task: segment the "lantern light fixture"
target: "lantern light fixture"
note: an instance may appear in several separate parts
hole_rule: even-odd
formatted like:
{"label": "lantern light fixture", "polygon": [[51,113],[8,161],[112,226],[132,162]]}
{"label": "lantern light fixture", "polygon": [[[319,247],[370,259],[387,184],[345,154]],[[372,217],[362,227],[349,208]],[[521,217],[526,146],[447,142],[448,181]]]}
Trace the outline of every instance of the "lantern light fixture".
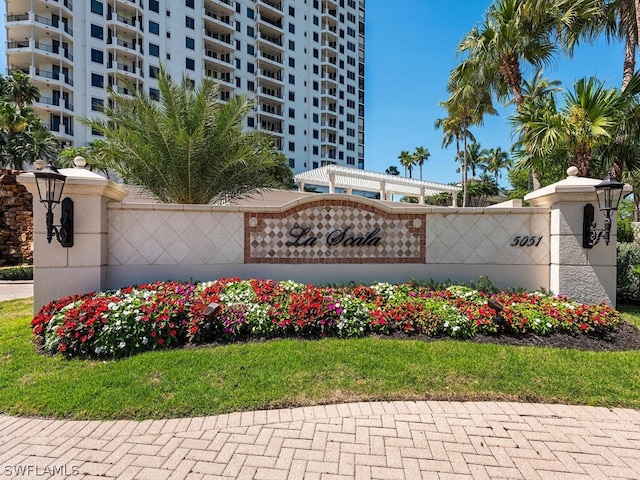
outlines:
{"label": "lantern light fixture", "polygon": [[[49,244],[54,236],[62,246],[68,248],[73,246],[74,235],[73,220],[73,201],[67,197],[61,201],[62,194],[66,180],[66,176],[60,173],[56,167],[52,162],[46,163],[42,160],[37,160],[34,164],[37,170],[34,173],[40,202],[44,204],[47,210],[46,215],[47,239]],[[61,203],[61,214],[60,225],[54,225],[53,214],[54,207]]]}
{"label": "lantern light fixture", "polygon": [[604,227],[598,230],[595,220],[594,208],[592,204],[586,204],[584,208],[583,225],[583,248],[593,248],[603,237],[607,246],[610,241],[610,235],[612,224],[612,213],[616,211],[623,194],[625,184],[608,175],[608,177],[595,187],[599,210],[602,211],[605,217],[604,222]]}

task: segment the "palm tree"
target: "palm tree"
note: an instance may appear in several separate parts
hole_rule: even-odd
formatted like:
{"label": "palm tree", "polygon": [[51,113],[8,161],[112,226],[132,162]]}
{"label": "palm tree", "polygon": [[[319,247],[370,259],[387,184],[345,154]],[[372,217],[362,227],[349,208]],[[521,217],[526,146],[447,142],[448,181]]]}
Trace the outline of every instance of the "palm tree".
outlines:
{"label": "palm tree", "polygon": [[501,178],[501,172],[503,169],[510,170],[511,166],[511,161],[507,152],[500,147],[499,147],[486,150],[486,170],[492,173],[496,182]]}
{"label": "palm tree", "polygon": [[218,86],[207,78],[196,87],[185,77],[181,83],[173,82],[162,67],[158,75],[159,101],[154,101],[149,95],[122,79],[131,96],[109,91],[114,105],[104,107],[105,119],[84,119],[87,125],[104,135],[106,142],[103,150],[105,166],[113,170],[125,180],[142,186],[163,202],[198,204],[225,202],[247,195],[259,188],[279,186],[290,181],[292,174],[282,155],[276,151],[268,134],[260,131],[248,132],[243,131],[243,121],[254,105],[246,98],[240,96],[232,98],[224,105],[216,100]]}
{"label": "palm tree", "polygon": [[479,168],[485,168],[485,159],[487,151],[481,147],[479,143],[475,142],[467,145],[467,167],[471,169],[472,178],[478,178],[475,171]]}
{"label": "palm tree", "polygon": [[405,178],[407,175],[407,170],[409,173],[409,178],[412,178],[412,170],[415,163],[414,157],[406,150],[400,152],[399,158],[401,166],[403,166],[405,170]]}
{"label": "palm tree", "polygon": [[[528,152],[526,159],[550,157],[561,160],[565,158],[573,165],[577,167],[581,176],[593,176],[594,158],[599,149],[605,148],[613,142],[614,135],[628,110],[629,101],[635,97],[629,89],[626,94],[616,89],[605,88],[604,83],[593,78],[581,79],[574,86],[574,90],[564,94],[562,108],[558,108],[553,97],[544,102],[533,102],[512,118],[516,133],[520,135],[520,143]],[[636,76],[629,85],[640,86],[640,77]]]}
{"label": "palm tree", "polygon": [[414,162],[419,166],[420,170],[420,180],[422,180],[422,174],[423,164],[427,161],[430,156],[429,150],[421,146],[418,146],[413,154]]}
{"label": "palm tree", "polygon": [[385,171],[386,174],[391,175],[398,176],[400,173],[398,169],[395,165],[390,165]]}
{"label": "palm tree", "polygon": [[460,138],[463,143],[461,154],[461,164],[463,192],[463,207],[466,206],[467,196],[466,192],[467,186],[467,140],[472,137],[468,128],[473,125],[483,125],[484,114],[497,114],[492,102],[490,91],[488,84],[489,79],[485,76],[481,64],[474,59],[468,59],[460,63],[451,73],[448,85],[449,99],[440,105],[446,108],[450,119],[455,119],[459,124]]}
{"label": "palm tree", "polygon": [[31,105],[33,101],[39,98],[39,91],[36,85],[32,82],[30,76],[19,70],[14,70],[11,74],[0,83],[0,95],[9,101],[16,103],[20,107],[27,105]]}

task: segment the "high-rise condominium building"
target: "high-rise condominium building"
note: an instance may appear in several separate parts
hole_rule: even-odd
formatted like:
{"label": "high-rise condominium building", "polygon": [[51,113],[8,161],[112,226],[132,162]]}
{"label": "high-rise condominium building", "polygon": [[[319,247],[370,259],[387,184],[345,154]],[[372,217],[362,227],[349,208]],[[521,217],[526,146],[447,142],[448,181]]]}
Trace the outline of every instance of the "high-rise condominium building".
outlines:
{"label": "high-rise condominium building", "polygon": [[278,148],[287,155],[295,173],[331,163],[364,168],[364,0],[6,0],[7,58],[9,72],[17,68],[28,73],[39,88],[41,97],[34,107],[60,142],[80,146],[99,138],[79,121],[82,117],[99,115],[100,106],[108,101],[107,87],[126,93],[121,75],[153,96],[158,94],[156,75],[161,64],[175,79],[185,75],[196,82],[207,75],[220,83],[220,100],[224,101],[235,95],[248,94],[255,98],[255,109],[247,120],[247,128],[259,128],[270,131]]}

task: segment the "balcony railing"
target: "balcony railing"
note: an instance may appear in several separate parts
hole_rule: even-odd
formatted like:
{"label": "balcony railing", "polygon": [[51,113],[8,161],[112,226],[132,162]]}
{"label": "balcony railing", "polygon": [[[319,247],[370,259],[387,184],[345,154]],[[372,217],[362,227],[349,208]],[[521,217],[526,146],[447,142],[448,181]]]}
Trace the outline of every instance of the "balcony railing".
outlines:
{"label": "balcony railing", "polygon": [[220,54],[212,50],[205,50],[205,56],[225,63],[232,64],[232,57],[228,54]]}
{"label": "balcony railing", "polygon": [[269,89],[269,88],[264,87],[260,89],[261,93],[272,97],[279,98],[283,98],[280,90]]}
{"label": "balcony railing", "polygon": [[63,78],[65,83],[70,86],[74,86],[73,80],[60,72],[44,70],[37,67],[35,71],[36,76],[37,76],[54,80],[60,80],[61,75]]}
{"label": "balcony railing", "polygon": [[275,2],[271,0],[260,0],[260,3],[263,3],[268,5],[275,9],[280,10],[278,11],[283,11],[282,4],[280,3]]}
{"label": "balcony railing", "polygon": [[262,52],[261,50],[260,55],[262,57],[268,59],[276,63],[282,64],[282,57],[280,56],[273,55],[266,52]]}
{"label": "balcony railing", "polygon": [[282,81],[283,79],[281,74],[280,73],[276,74],[272,72],[262,69],[259,70],[260,75],[268,77],[278,81]]}
{"label": "balcony railing", "polygon": [[205,15],[217,21],[228,25],[231,26],[233,25],[231,21],[229,16],[225,16],[223,17],[216,14],[207,10],[205,10]]}
{"label": "balcony railing", "polygon": [[229,34],[221,34],[207,30],[206,29],[205,34],[206,36],[230,45],[232,44],[231,37]]}
{"label": "balcony railing", "polygon": [[270,42],[277,45],[281,46],[283,45],[282,40],[281,38],[272,37],[264,34],[265,33],[260,32],[260,38]]}

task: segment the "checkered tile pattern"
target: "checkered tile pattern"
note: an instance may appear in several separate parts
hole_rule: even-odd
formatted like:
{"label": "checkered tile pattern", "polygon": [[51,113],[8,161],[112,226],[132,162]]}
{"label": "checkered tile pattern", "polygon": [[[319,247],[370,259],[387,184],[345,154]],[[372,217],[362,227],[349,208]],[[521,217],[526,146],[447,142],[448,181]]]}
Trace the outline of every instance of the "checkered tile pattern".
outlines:
{"label": "checkered tile pattern", "polygon": [[[348,202],[337,204],[330,202],[315,202],[283,214],[256,214],[246,213],[245,218],[245,229],[249,237],[246,244],[249,248],[245,259],[246,263],[270,263],[276,260],[281,263],[425,263],[424,249],[425,241],[424,215],[402,214],[390,214],[370,206]],[[328,240],[336,229],[343,229],[346,242],[330,245]],[[310,228],[309,232],[297,240],[301,245],[286,244],[295,240],[291,233],[292,228],[299,232],[306,227]],[[372,239],[376,237],[381,238],[377,244],[359,245],[367,238]],[[302,245],[313,237],[318,237],[313,245]],[[354,242],[349,237],[361,238],[355,245],[347,245]]]}

